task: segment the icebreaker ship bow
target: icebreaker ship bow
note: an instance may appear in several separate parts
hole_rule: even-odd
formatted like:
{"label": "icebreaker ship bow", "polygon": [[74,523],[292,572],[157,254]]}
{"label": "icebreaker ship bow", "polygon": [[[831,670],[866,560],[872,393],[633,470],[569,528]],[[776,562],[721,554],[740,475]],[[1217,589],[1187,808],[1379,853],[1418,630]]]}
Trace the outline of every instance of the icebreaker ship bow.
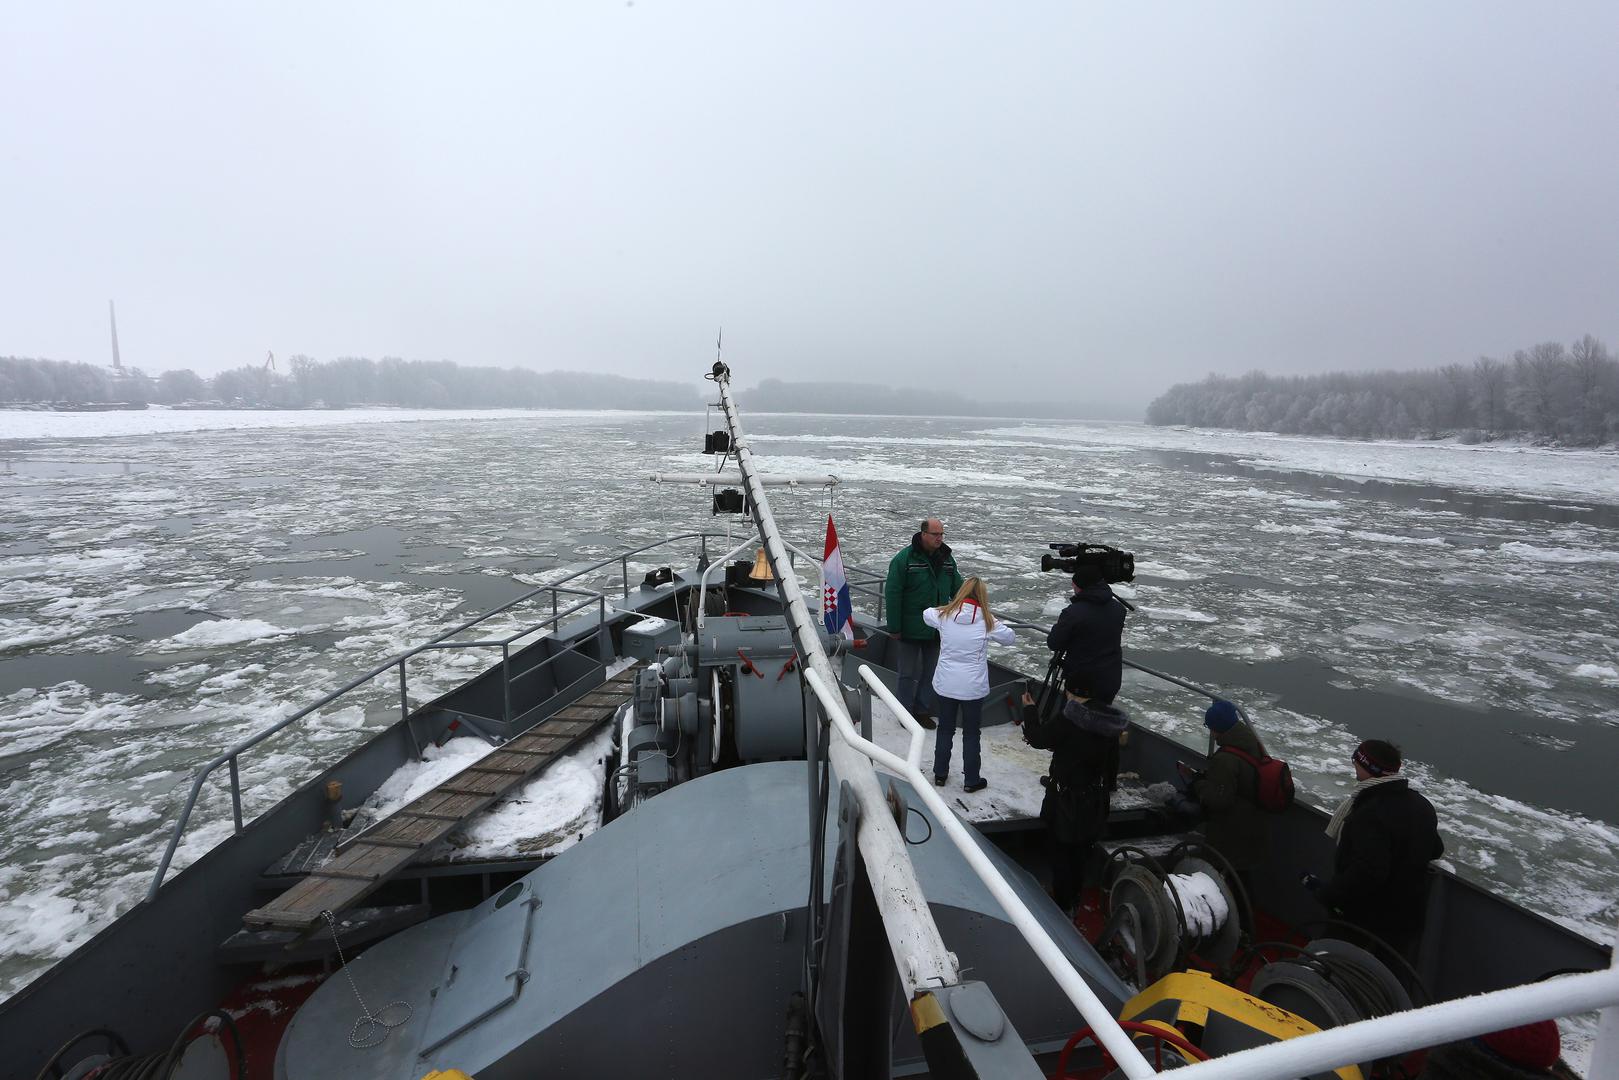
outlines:
{"label": "icebreaker ship bow", "polygon": [[[1448,873],[1435,871],[1421,955],[1412,963],[1302,930],[1307,922],[1291,875],[1257,873],[1251,895],[1198,836],[1142,793],[1200,754],[1143,727],[1130,727],[1109,817],[1110,876],[1075,922],[1044,893],[1044,821],[1005,791],[1040,788],[1034,771],[985,796],[947,797],[920,770],[925,735],[890,692],[896,645],[882,629],[880,577],[848,565],[847,587],[879,608],[852,637],[807,606],[799,575],[817,563],[780,532],[768,491],[837,481],[764,472],[743,429],[726,364],[709,371],[726,427],[705,440],[713,469],[654,480],[714,487],[713,512],[748,515],[754,530],[744,541],[696,531],[643,545],[579,569],[384,663],[217,756],[195,775],[146,900],[0,1008],[0,1075],[276,1076],[279,1080],[625,1074],[680,1077],[1146,1077],[1170,1066],[1206,1078],[1391,1077],[1422,1067],[1407,1052],[1542,1017],[1606,1007],[1589,1075],[1619,1079],[1619,977],[1608,950]],[[240,793],[262,743],[380,678],[398,681],[398,718],[268,811],[249,820]],[[451,648],[499,655],[492,667],[430,701],[412,699],[410,661]],[[1321,860],[1323,813],[1301,803],[1276,818],[1279,865]],[[985,745],[1004,737],[1023,675],[991,662]],[[227,839],[171,874],[192,821],[209,810],[231,821]],[[677,542],[697,547],[695,563],[658,563]],[[1133,664],[1201,700],[1209,689]],[[490,616],[542,609],[498,634]]]}

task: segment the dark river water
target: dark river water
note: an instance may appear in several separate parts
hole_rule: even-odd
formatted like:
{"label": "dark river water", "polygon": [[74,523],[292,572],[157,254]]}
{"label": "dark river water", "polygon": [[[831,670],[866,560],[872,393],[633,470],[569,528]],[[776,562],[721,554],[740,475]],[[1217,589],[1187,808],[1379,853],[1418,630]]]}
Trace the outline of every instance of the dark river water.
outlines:
{"label": "dark river water", "polygon": [[[1362,737],[1388,737],[1404,746],[1414,779],[1439,807],[1450,866],[1584,933],[1611,938],[1619,876],[1619,670],[1619,458],[1336,443],[1162,431],[1134,425],[1030,425],[988,420],[758,416],[747,422],[770,469],[840,475],[838,490],[772,493],[777,519],[802,548],[819,551],[827,509],[834,509],[848,562],[879,570],[927,514],[941,515],[961,566],[988,579],[997,610],[1044,623],[1062,606],[1066,582],[1037,570],[1044,544],[1064,539],[1117,544],[1137,554],[1127,646],[1135,660],[1220,688],[1247,707],[1273,752],[1290,760],[1305,797],[1328,806],[1348,791],[1348,753]],[[305,426],[10,440],[0,426],[0,967],[0,997],[13,992],[140,897],[198,763],[392,654],[571,568],[675,532],[726,528],[697,490],[648,484],[651,472],[701,469],[702,416],[654,414],[504,414],[359,423],[335,414]],[[390,717],[398,687],[386,680],[270,742],[243,762],[248,814],[269,806]],[[1124,702],[1142,722],[1199,746],[1201,707],[1189,694],[1132,675]],[[492,661],[469,652],[428,656],[411,669],[411,697],[424,701]],[[180,853],[183,865],[230,831],[228,795],[209,788]],[[1043,672],[1044,648],[1033,636],[1012,648],[1016,663]],[[690,547],[632,564],[632,572],[694,556]],[[537,612],[502,617],[509,630]]]}

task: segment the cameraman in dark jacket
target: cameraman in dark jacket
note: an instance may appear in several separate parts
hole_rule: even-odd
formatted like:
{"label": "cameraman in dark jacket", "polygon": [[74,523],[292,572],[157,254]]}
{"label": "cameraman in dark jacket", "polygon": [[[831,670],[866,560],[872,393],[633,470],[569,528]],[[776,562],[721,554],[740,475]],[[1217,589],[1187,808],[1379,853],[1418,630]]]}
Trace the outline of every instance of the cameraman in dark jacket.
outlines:
{"label": "cameraman in dark jacket", "polygon": [[1046,789],[1041,811],[1050,841],[1054,900],[1071,916],[1080,898],[1087,863],[1097,842],[1104,837],[1111,792],[1116,786],[1120,748],[1119,737],[1127,724],[1126,714],[1110,705],[1075,702],[1057,694],[1049,712],[1043,716],[1033,696],[1024,692],[1022,723],[1025,740],[1033,747],[1053,751],[1047,777],[1041,780]]}
{"label": "cameraman in dark jacket", "polygon": [[1073,576],[1074,594],[1048,635],[1048,648],[1063,655],[1062,665],[1066,689],[1070,695],[1100,704],[1110,704],[1119,691],[1122,679],[1122,635],[1126,614],[1125,605],[1114,595],[1098,566],[1081,564]]}
{"label": "cameraman in dark jacket", "polygon": [[1126,609],[1107,584],[1101,566],[1081,562],[1072,577],[1075,593],[1048,635],[1048,647],[1061,656],[1065,694],[1052,696],[1043,715],[1029,695],[1024,698],[1024,734],[1030,745],[1053,752],[1041,814],[1052,844],[1053,894],[1060,907],[1071,913],[1079,901],[1087,861],[1104,833],[1111,792],[1116,785],[1120,737],[1128,721],[1124,713],[1111,705],[1122,682],[1122,635]]}

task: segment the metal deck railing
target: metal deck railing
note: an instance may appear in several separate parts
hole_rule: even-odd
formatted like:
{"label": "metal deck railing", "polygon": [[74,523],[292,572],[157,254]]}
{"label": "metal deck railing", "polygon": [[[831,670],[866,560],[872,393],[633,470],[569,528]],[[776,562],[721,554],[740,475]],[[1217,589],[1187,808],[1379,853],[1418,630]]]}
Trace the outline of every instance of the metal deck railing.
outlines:
{"label": "metal deck railing", "polygon": [[[700,561],[707,562],[709,538],[721,539],[724,534],[700,531],[673,535],[608,557],[539,586],[470,619],[413,648],[389,658],[326,695],[225,750],[198,769],[145,898],[155,899],[187,828],[205,782],[222,764],[228,767],[234,831],[238,835],[244,827],[239,760],[244,753],[391,670],[398,669],[400,717],[419,761],[423,748],[411,725],[407,663],[411,658],[435,650],[501,647],[504,720],[510,722],[511,684],[533,675],[582,645],[584,641],[574,642],[515,676],[510,675],[510,648],[514,642],[549,627],[554,633],[562,620],[594,605],[597,609],[599,629],[607,624],[607,598],[601,591],[564,588],[565,584],[619,563],[623,597],[630,596],[628,561],[635,555],[686,540],[699,540]],[[502,638],[466,642],[447,640],[541,595],[549,595],[552,614]],[[584,598],[564,608],[560,598],[564,595]],[[571,689],[588,674],[558,691]]]}
{"label": "metal deck railing", "polygon": [[879,764],[903,777],[926,805],[976,876],[1001,906],[1024,941],[1131,1080],[1156,1073],[1065,954],[970,835],[968,829],[921,772],[920,763],[925,733],[868,665],[861,665],[857,672],[870,691],[880,699],[912,736],[905,759],[860,736],[835,689],[826,686],[814,670],[805,670],[804,677],[845,742],[874,763]]}

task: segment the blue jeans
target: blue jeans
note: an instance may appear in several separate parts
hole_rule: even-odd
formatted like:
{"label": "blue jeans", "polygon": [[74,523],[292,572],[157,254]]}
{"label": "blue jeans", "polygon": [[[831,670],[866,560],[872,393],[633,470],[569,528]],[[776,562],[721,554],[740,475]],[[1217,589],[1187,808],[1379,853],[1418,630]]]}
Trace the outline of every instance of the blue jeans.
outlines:
{"label": "blue jeans", "polygon": [[939,708],[934,769],[935,777],[948,777],[954,736],[959,712],[963,731],[963,759],[965,782],[970,785],[981,779],[980,726],[984,699],[965,701],[938,695]]}
{"label": "blue jeans", "polygon": [[898,699],[905,706],[937,712],[932,706],[937,695],[932,691],[931,685],[940,650],[939,641],[923,642],[896,638],[898,681]]}

